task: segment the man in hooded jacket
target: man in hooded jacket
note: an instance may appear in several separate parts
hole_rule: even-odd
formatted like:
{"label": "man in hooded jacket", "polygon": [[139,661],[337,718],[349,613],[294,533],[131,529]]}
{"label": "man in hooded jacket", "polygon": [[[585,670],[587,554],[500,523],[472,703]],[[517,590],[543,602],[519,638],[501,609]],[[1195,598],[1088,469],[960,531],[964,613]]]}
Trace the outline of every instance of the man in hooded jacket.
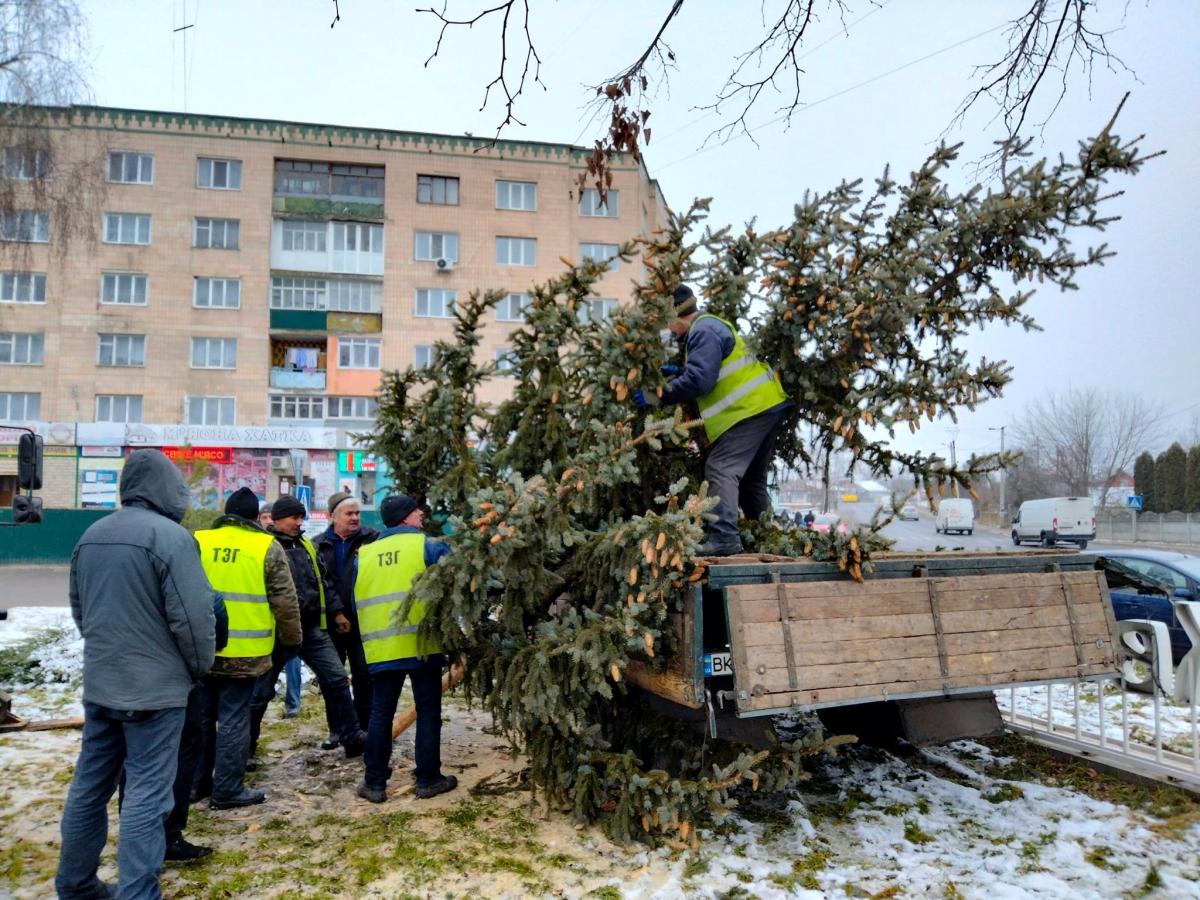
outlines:
{"label": "man in hooded jacket", "polygon": [[112,892],[96,875],[107,836],[107,806],[124,768],[127,787],[120,819],[117,895],[123,898],[160,897],[159,877],[166,847],[164,820],[172,807],[172,791],[189,690],[210,668],[214,659],[215,623],[212,591],[201,566],[195,541],[180,524],[190,500],[188,487],[177,467],[158,450],[138,450],[125,463],[119,485],[122,509],[89,526],[75,547],[71,560],[69,593],[73,618],[84,640],[84,725],[82,744],[61,822],[62,848],[54,885],[61,898],[108,897]]}

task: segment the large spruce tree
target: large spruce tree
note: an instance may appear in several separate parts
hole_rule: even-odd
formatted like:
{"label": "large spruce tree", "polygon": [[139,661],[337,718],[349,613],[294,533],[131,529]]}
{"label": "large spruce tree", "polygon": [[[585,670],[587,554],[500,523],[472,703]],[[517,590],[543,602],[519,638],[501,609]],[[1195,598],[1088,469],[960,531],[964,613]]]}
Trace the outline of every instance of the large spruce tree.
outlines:
{"label": "large spruce tree", "polygon": [[[696,825],[728,811],[736,787],[771,788],[802,776],[804,759],[826,745],[818,734],[760,751],[708,740],[655,713],[627,683],[630,663],[656,668],[675,650],[668,618],[707,569],[695,555],[711,503],[702,486],[702,431],[683,408],[638,411],[632,393],[662,391],[661,365],[678,359],[678,347],[659,338],[671,315],[670,291],[682,281],[696,286],[705,306],[734,322],[794,399],[779,457],[795,467],[834,450],[877,473],[905,470],[933,497],[1005,462],[996,456],[973,457],[956,469],[937,454],[901,453],[890,442],[897,428],[911,429],[998,395],[1011,376],[1003,361],[969,359],[960,342],[967,332],[994,325],[1037,327],[1025,309],[1035,283],[1072,288],[1076,272],[1111,255],[1103,244],[1078,253],[1068,241],[1104,230],[1110,178],[1136,173],[1143,162],[1135,142],[1121,142],[1109,125],[1070,159],[1030,161],[1010,146],[1013,164],[995,188],[953,191],[944,180],[958,148],[942,147],[903,181],[884,173],[867,190],[859,180],[798,199],[792,220],[773,230],[705,230],[706,202],[672,216],[666,229],[620,248],[622,260],[641,257],[646,271],[633,302],[600,321],[591,302],[603,266],[588,261],[533,289],[524,324],[511,338],[515,385],[509,401],[487,410],[477,394],[492,365],[475,363],[481,317],[492,295],[474,295],[457,310],[456,341],[438,345],[432,367],[387,376],[373,449],[387,458],[399,489],[425,498],[452,526],[452,555],[417,579],[410,596],[429,605],[426,625],[450,652],[467,658],[467,694],[491,712],[498,727],[529,756],[532,781],[546,802],[623,838],[659,835],[693,843]],[[782,532],[765,523],[744,523],[743,539],[750,548],[837,560],[851,578],[869,575],[871,554],[885,545],[876,523],[847,535]]]}
{"label": "large spruce tree", "polygon": [[1135,492],[1143,498],[1143,509],[1147,511],[1156,511],[1155,489],[1156,491],[1155,458],[1149,451],[1145,451],[1135,461],[1134,472]]}
{"label": "large spruce tree", "polygon": [[1186,507],[1186,483],[1187,455],[1179,442],[1174,442],[1160,457],[1156,465],[1156,484],[1157,500],[1160,512],[1184,511]]}

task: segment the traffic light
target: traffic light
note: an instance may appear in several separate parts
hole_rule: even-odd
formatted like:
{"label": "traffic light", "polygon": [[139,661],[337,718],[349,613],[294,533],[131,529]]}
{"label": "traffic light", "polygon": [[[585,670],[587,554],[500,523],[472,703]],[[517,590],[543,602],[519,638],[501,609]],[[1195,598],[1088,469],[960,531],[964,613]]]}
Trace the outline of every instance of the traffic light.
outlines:
{"label": "traffic light", "polygon": [[20,436],[18,446],[18,488],[29,490],[39,490],[42,485],[43,463],[43,440],[40,435],[25,433]]}

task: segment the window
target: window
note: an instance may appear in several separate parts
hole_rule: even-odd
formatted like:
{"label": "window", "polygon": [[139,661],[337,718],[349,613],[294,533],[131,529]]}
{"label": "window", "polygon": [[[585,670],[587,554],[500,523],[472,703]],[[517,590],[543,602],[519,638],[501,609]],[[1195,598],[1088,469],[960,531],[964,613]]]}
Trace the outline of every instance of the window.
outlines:
{"label": "window", "polygon": [[453,317],[453,308],[457,294],[457,290],[435,289],[417,289],[416,294],[415,315],[421,317]]}
{"label": "window", "polygon": [[330,419],[369,419],[375,417],[378,407],[378,403],[374,398],[364,397],[328,397],[326,417]]}
{"label": "window", "polygon": [[496,260],[498,265],[523,266],[536,266],[536,239],[530,238],[504,237],[496,237]]}
{"label": "window", "polygon": [[0,303],[45,303],[46,274],[40,273],[10,271],[0,273]]}
{"label": "window", "polygon": [[436,351],[434,345],[415,345],[414,350],[414,362],[413,366],[418,369],[432,366],[436,357]]}
{"label": "window", "polygon": [[618,270],[620,261],[618,255],[619,245],[614,244],[580,242],[579,251],[581,261],[590,259],[599,262],[611,261],[608,267],[609,272]]}
{"label": "window", "polygon": [[40,419],[40,393],[0,392],[0,421],[18,422],[29,421],[36,421]]}
{"label": "window", "polygon": [[197,186],[203,188],[229,190],[241,190],[242,162],[238,160],[217,159],[200,157],[198,161],[197,174]]}
{"label": "window", "polygon": [[37,333],[0,332],[0,364],[15,365],[43,365],[43,334]]}
{"label": "window", "polygon": [[228,308],[235,309],[240,308],[240,278],[226,278],[196,277],[194,281],[194,295],[193,306],[204,308]]}
{"label": "window", "polygon": [[329,310],[343,312],[359,312],[368,313],[381,311],[382,285],[377,282],[348,280],[333,280],[328,283],[329,291],[327,304]]}
{"label": "window", "polygon": [[6,179],[23,180],[45,179],[49,173],[49,154],[47,150],[22,147],[6,147],[4,151],[3,171]]}
{"label": "window", "polygon": [[417,231],[415,235],[415,260],[436,260],[440,258],[445,258],[456,262],[459,257],[459,243],[457,234]]}
{"label": "window", "polygon": [[98,334],[98,364],[102,366],[139,367],[144,365],[145,357],[145,335],[107,334]]}
{"label": "window", "polygon": [[101,303],[107,305],[146,305],[148,292],[148,276],[141,274],[117,273],[106,273],[102,275]]}
{"label": "window", "polygon": [[513,210],[536,211],[537,205],[537,187],[536,183],[497,180],[496,185],[496,208]]}
{"label": "window", "polygon": [[96,407],[95,422],[138,423],[142,422],[143,397],[139,395],[96,395]]}
{"label": "window", "polygon": [[195,218],[195,225],[193,246],[197,248],[222,249],[238,249],[239,243],[240,221],[235,219]]}
{"label": "window", "polygon": [[49,213],[29,210],[5,211],[0,217],[0,240],[9,241],[46,243],[49,239]]}
{"label": "window", "polygon": [[147,215],[127,213],[105,213],[104,242],[109,243],[147,245],[151,243],[151,217]]}
{"label": "window", "polygon": [[619,191],[610,189],[607,193],[607,202],[602,204],[599,191],[592,189],[586,189],[581,192],[580,201],[580,215],[588,217],[618,217],[619,211]]}
{"label": "window", "polygon": [[275,190],[276,194],[317,197],[334,197],[358,200],[368,199],[382,202],[384,194],[384,167],[351,165],[333,165],[326,163],[291,160],[277,160],[275,164]]}
{"label": "window", "polygon": [[235,420],[235,399],[231,397],[198,396],[185,398],[185,416],[186,424],[193,425],[233,425]]}
{"label": "window", "polygon": [[455,177],[448,177],[425,175],[418,175],[418,184],[417,199],[419,203],[445,205],[457,205],[459,201],[459,179]]}
{"label": "window", "polygon": [[282,224],[282,250],[289,251],[327,252],[327,227],[325,222],[313,222],[284,220]]}
{"label": "window", "polygon": [[236,368],[237,346],[237,338],[192,337],[191,342],[191,368],[203,368],[232,369]]}
{"label": "window", "polygon": [[1121,563],[1138,572],[1162,584],[1171,585],[1176,589],[1188,589],[1188,584],[1185,576],[1165,566],[1149,560],[1129,559],[1118,559]]}
{"label": "window", "polygon": [[617,299],[589,299],[585,304],[580,307],[578,313],[579,321],[584,324],[608,322],[618,305]]}
{"label": "window", "polygon": [[286,277],[272,277],[271,309],[290,309],[321,310],[325,309],[326,297],[326,281],[322,279]]}
{"label": "window", "polygon": [[153,154],[140,154],[135,152],[121,151],[109,152],[108,159],[108,180],[111,182],[148,185],[153,183],[154,159]]}
{"label": "window", "polygon": [[524,311],[531,303],[530,295],[523,293],[510,293],[496,306],[495,315],[497,321],[506,322],[523,322],[525,318]]}
{"label": "window", "polygon": [[380,339],[343,337],[338,339],[338,364],[340,368],[351,369],[380,369],[380,349],[382,343]]}
{"label": "window", "polygon": [[324,416],[324,397],[320,395],[284,395],[274,394],[269,396],[269,416],[273,419],[288,419],[321,420]]}
{"label": "window", "polygon": [[495,355],[496,372],[501,373],[508,373],[513,371],[516,366],[516,360],[511,349],[506,347],[496,348]]}
{"label": "window", "polygon": [[333,222],[333,242],[335,251],[350,251],[364,253],[383,254],[383,227],[379,225],[351,222]]}

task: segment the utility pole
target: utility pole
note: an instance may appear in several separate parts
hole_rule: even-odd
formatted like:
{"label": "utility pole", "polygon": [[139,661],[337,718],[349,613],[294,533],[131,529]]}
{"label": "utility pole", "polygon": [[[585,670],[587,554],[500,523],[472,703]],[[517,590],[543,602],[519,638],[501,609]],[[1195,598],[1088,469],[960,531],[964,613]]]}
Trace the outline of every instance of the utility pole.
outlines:
{"label": "utility pole", "polygon": [[[1001,499],[1000,504],[1001,508],[1002,526],[1008,523],[1006,490],[1007,472],[1007,468],[1001,469]],[[1005,424],[997,427],[989,427],[988,431],[1000,431],[1000,452],[1002,457],[1005,451]]]}

